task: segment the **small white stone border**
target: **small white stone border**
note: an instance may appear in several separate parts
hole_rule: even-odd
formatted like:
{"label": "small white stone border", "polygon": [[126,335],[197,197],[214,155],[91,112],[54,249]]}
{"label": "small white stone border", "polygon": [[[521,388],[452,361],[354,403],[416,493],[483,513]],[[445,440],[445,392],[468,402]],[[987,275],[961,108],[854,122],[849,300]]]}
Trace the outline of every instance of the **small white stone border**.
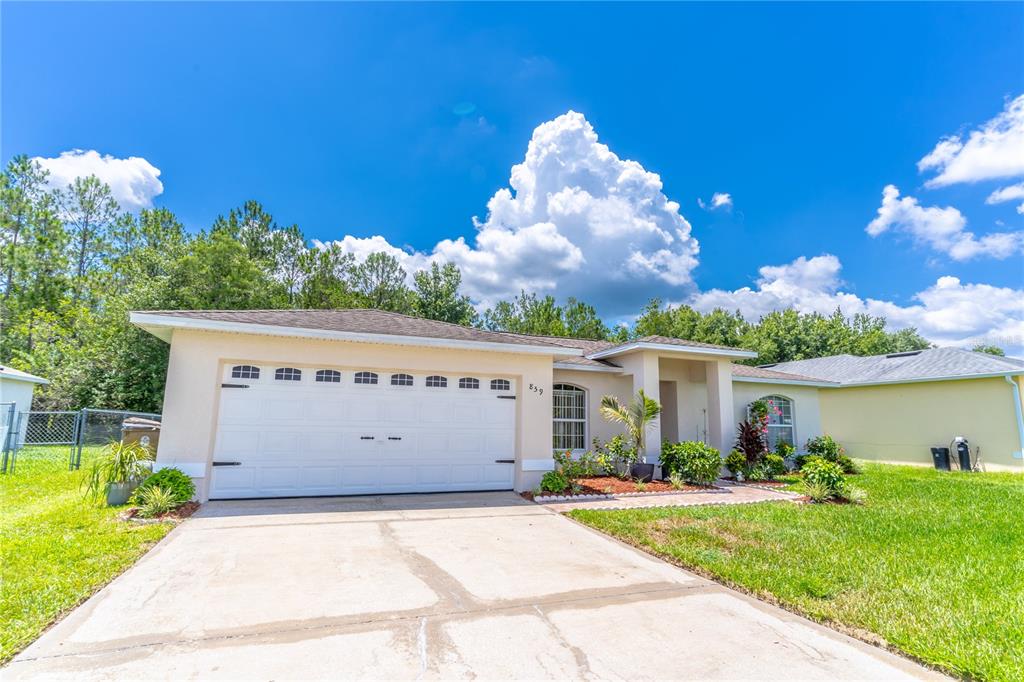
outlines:
{"label": "small white stone border", "polygon": [[626,497],[651,497],[688,494],[710,493],[723,489],[717,485],[695,490],[681,490],[648,492],[614,493],[601,493],[597,494],[534,496],[533,501],[539,504],[545,504],[549,502],[560,502],[584,500],[615,499]]}
{"label": "small white stone border", "polygon": [[770,486],[754,483],[727,481],[725,485],[732,485],[751,488],[773,492],[800,497],[800,494],[793,491],[784,489],[782,486]]}
{"label": "small white stone border", "polygon": [[744,500],[740,501],[734,500],[729,500],[698,502],[694,503],[690,502],[685,503],[681,502],[674,504],[669,503],[657,506],[645,506],[641,507],[629,506],[603,506],[594,509],[601,511],[607,511],[647,509],[653,509],[675,507],[731,506],[771,503],[772,502],[780,502],[799,503],[799,500],[784,498],[782,499]]}

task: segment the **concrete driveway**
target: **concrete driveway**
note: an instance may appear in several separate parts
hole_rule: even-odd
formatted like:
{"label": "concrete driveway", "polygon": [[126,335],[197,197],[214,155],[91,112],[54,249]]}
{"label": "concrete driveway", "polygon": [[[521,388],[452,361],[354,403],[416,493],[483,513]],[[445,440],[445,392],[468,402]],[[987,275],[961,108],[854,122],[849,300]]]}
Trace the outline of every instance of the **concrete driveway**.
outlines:
{"label": "concrete driveway", "polygon": [[932,677],[931,673],[907,661],[741,595],[652,558],[509,493],[488,493],[357,498],[219,502],[205,505],[198,516],[182,524],[140,562],[67,617],[14,660],[2,676],[7,680],[49,677],[72,679],[198,679],[433,678],[888,679]]}

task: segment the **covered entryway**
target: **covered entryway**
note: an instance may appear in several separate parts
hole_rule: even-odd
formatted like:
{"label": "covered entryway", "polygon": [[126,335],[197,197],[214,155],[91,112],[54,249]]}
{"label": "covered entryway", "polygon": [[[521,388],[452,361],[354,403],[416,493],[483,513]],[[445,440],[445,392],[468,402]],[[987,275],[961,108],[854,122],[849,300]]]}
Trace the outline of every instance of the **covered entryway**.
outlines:
{"label": "covered entryway", "polygon": [[213,499],[512,489],[514,475],[516,382],[510,378],[463,374],[368,370],[295,365],[274,366],[254,363],[223,366],[210,495]]}

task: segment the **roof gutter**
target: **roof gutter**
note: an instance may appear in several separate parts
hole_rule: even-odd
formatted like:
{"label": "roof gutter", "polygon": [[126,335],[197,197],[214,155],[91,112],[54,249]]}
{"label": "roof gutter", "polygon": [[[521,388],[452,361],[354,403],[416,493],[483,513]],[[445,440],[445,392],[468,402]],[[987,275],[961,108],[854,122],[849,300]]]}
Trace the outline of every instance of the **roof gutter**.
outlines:
{"label": "roof gutter", "polygon": [[836,388],[858,387],[882,385],[917,383],[991,378],[1008,377],[1024,374],[1024,369],[1005,372],[999,372],[983,373],[960,375],[952,375],[876,381],[852,382],[844,382],[832,385]]}
{"label": "roof gutter", "polygon": [[801,385],[805,386],[829,388],[839,387],[839,384],[831,382],[812,380],[786,379],[778,378],[750,377],[733,374],[732,378],[734,382],[764,383],[768,384],[791,385]]}
{"label": "roof gutter", "polygon": [[723,349],[667,344],[662,344],[643,342],[636,342],[603,350],[586,356],[590,359],[596,360],[614,356],[638,350],[646,350],[687,354],[705,355],[718,357],[741,358],[754,358],[758,356],[756,352],[739,349]]}
{"label": "roof gutter", "polygon": [[1014,402],[1014,407],[1017,424],[1018,434],[1020,449],[1012,454],[1013,458],[1018,459],[1024,459],[1024,410],[1022,410],[1022,403],[1019,383],[1009,375],[1004,375],[1004,379],[1011,385]]}
{"label": "roof gutter", "polygon": [[273,325],[208,320],[135,312],[130,312],[130,322],[167,342],[170,338],[169,331],[176,329],[304,338],[394,345],[458,349],[521,354],[575,357],[583,355],[582,350],[558,346],[525,345],[494,342],[436,338],[432,337],[337,331]]}

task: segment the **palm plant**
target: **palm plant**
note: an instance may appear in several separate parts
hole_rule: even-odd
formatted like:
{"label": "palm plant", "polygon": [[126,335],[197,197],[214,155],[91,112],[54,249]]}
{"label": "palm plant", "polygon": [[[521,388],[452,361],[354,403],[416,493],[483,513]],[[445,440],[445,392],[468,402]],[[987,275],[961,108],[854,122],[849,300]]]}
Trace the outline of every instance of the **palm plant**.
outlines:
{"label": "palm plant", "polygon": [[98,459],[94,461],[87,475],[83,481],[87,496],[99,497],[108,493],[111,486],[139,483],[150,474],[153,455],[150,450],[137,443],[127,443],[114,441],[107,445]]}
{"label": "palm plant", "polygon": [[607,395],[602,398],[600,409],[602,416],[607,420],[623,424],[627,434],[637,453],[643,452],[647,427],[656,421],[661,411],[661,407],[659,403],[646,395],[641,388],[628,405],[622,405],[617,397],[612,395]]}

